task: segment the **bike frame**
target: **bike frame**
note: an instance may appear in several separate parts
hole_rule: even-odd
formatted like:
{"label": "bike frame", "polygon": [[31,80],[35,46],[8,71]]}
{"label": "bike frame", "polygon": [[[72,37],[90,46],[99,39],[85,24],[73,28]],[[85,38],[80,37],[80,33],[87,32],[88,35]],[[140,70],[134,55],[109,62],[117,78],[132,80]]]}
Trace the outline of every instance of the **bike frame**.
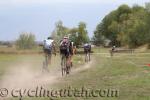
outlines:
{"label": "bike frame", "polygon": [[89,62],[90,60],[90,51],[87,51],[85,54],[85,62]]}
{"label": "bike frame", "polygon": [[46,72],[44,71],[49,72],[48,65],[48,63],[51,59],[51,54],[45,54],[45,61],[43,63],[43,71],[41,72]]}
{"label": "bike frame", "polygon": [[[61,60],[61,65],[62,75],[62,77],[65,73],[66,75],[70,73],[71,64],[67,63],[69,62],[68,59],[69,61],[69,57],[67,57],[63,54],[62,53]],[[71,62],[70,61],[70,63],[71,63]]]}

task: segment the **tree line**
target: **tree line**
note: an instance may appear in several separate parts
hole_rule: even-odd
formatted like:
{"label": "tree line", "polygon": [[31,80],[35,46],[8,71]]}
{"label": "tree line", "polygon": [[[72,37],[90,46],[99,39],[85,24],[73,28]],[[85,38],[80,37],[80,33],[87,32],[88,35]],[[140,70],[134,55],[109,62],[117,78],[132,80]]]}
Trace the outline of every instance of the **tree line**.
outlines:
{"label": "tree line", "polygon": [[58,43],[61,41],[59,40],[62,40],[64,36],[69,36],[70,40],[74,42],[74,44],[78,46],[79,45],[83,45],[81,44],[89,42],[90,38],[89,40],[88,32],[86,28],[86,23],[84,22],[79,22],[78,26],[77,27],[69,28],[65,26],[64,26],[62,21],[58,21],[57,23],[56,21],[55,28],[51,34],[51,38],[52,36],[54,40]]}
{"label": "tree line", "polygon": [[[61,40],[62,40],[64,36],[68,36],[70,37],[69,39],[74,42],[75,45],[78,46],[83,44],[89,42],[90,39],[89,38],[88,33],[86,29],[86,23],[84,22],[79,22],[78,27],[70,28],[69,28],[65,26],[64,26],[62,21],[58,21],[57,23],[56,21],[55,28],[52,32],[50,36],[55,40],[56,44],[59,44]],[[18,49],[31,49],[35,47],[36,46],[35,39],[36,39],[34,34],[33,33],[23,32],[23,34],[22,32],[16,42],[16,45]]]}
{"label": "tree line", "polygon": [[[117,8],[117,9],[112,11],[104,17],[102,21],[96,26],[92,40],[95,45],[104,45],[106,40],[110,41],[110,45],[113,46],[113,45],[120,46],[125,46],[130,48],[134,48],[139,46],[147,44],[150,48],[150,3],[146,3],[145,6],[145,7],[137,5],[135,5],[131,7],[125,4],[122,5]],[[64,36],[69,36],[70,38],[75,44],[77,46],[81,45],[90,41],[90,39],[88,35],[88,32],[86,28],[86,23],[84,22],[79,22],[77,26],[72,28],[71,28],[64,26],[62,21],[59,21],[55,23],[55,27],[51,34],[50,35],[56,42],[57,43],[59,44],[60,40],[63,39]],[[31,33],[29,33],[25,32],[21,34],[16,42],[17,47],[21,49],[30,49],[34,47],[35,47],[35,36]]]}
{"label": "tree line", "polygon": [[118,9],[112,11],[107,15],[104,17],[102,21],[98,24],[94,33],[94,35],[93,40],[95,44],[103,44],[105,39],[109,39],[111,41],[111,45],[124,46],[131,48],[133,48],[146,44],[148,44],[150,48],[150,3],[146,3],[145,7],[144,7],[137,5],[132,6],[134,7],[129,7],[129,6],[124,4],[124,5],[119,6]]}

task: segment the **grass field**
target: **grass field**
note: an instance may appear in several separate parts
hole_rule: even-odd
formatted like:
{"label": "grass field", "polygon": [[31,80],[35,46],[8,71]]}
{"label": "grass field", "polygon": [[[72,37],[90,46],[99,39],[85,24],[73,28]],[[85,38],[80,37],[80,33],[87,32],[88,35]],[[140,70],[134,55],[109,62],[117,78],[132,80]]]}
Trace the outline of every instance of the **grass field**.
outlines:
{"label": "grass field", "polygon": [[[90,90],[95,90],[99,89],[103,90],[108,89],[114,89],[118,91],[119,95],[116,97],[65,97],[59,98],[61,97],[55,98],[54,96],[54,100],[109,100],[150,100],[150,67],[147,66],[147,64],[150,64],[150,55],[149,51],[147,51],[140,53],[137,52],[132,54],[125,53],[121,53],[115,54],[112,58],[108,52],[108,49],[104,49],[102,48],[100,49],[98,48],[94,50],[95,52],[92,56],[92,61],[89,63],[84,63],[84,56],[82,55],[75,55],[73,59],[74,67],[71,75],[62,78],[60,74],[60,70],[59,66],[60,62],[59,54],[55,57],[54,55],[53,58],[52,64],[53,65],[49,66],[50,72],[54,73],[53,74],[49,74],[47,75],[47,79],[51,78],[53,76],[53,80],[48,80],[51,81],[57,81],[55,82],[49,82],[41,80],[39,81],[43,81],[41,85],[42,86],[49,90],[55,89],[59,90],[61,89],[65,89],[69,87],[80,89],[83,87]],[[41,75],[41,71],[42,63],[44,59],[43,55],[39,54],[27,55],[2,54],[0,54],[0,85],[5,79],[2,78],[6,75],[10,75],[13,79],[13,71],[9,70],[10,69],[17,66],[18,75],[19,77],[19,71],[20,71],[19,67],[26,67],[26,66],[22,64],[27,64],[28,68],[30,64],[31,72]],[[24,97],[23,100],[50,100],[49,96],[44,98],[42,97],[37,97],[39,98],[31,97]],[[25,82],[27,81],[28,84],[33,84],[29,80],[23,77]],[[13,100],[18,100],[18,98],[8,98],[8,100],[12,99]],[[15,79],[16,85],[18,81],[18,80],[22,77]],[[80,69],[75,72],[76,69]],[[15,84],[13,83],[8,83],[11,84]],[[33,88],[37,86],[32,87]],[[4,99],[3,97],[2,100]]]}

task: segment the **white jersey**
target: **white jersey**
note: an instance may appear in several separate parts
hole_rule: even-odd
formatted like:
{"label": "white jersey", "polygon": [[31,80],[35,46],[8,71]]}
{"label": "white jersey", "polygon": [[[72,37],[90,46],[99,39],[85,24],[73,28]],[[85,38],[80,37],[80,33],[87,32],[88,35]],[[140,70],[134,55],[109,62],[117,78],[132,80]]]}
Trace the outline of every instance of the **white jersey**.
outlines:
{"label": "white jersey", "polygon": [[45,41],[44,39],[44,48],[47,49],[51,49],[52,45],[52,44],[54,40],[50,39],[46,39]]}
{"label": "white jersey", "polygon": [[85,46],[83,47],[86,47],[90,45],[87,43],[83,45]]}

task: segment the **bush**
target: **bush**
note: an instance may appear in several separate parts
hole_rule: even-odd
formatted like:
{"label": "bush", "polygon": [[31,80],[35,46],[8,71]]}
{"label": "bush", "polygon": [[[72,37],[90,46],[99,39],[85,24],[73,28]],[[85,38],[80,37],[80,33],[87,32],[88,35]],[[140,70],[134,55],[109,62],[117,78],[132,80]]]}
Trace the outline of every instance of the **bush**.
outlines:
{"label": "bush", "polygon": [[16,45],[18,49],[33,49],[35,46],[35,35],[34,35],[31,33],[24,33],[20,34],[20,35],[17,41],[16,40]]}

